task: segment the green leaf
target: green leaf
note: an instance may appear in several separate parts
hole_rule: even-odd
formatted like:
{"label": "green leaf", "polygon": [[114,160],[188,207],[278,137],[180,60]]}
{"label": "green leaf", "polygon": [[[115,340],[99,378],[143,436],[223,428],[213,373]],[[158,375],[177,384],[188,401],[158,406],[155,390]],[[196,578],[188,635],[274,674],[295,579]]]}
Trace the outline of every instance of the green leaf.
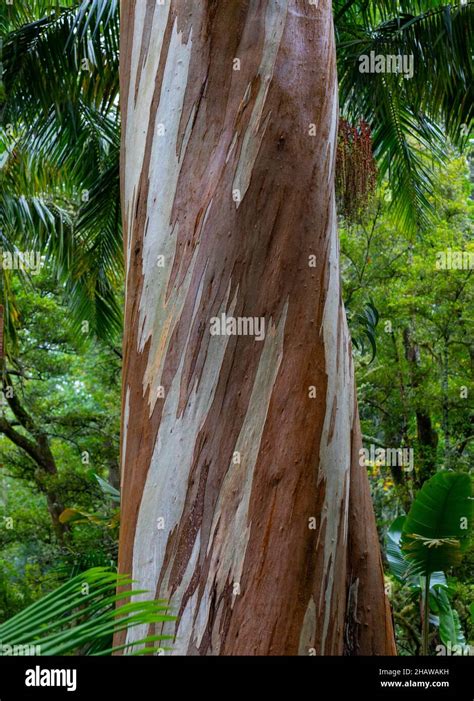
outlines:
{"label": "green leaf", "polygon": [[96,473],[92,472],[93,477],[97,480],[104,494],[112,499],[115,503],[120,503],[120,491],[115,488],[105,480],[98,475]]}
{"label": "green leaf", "polygon": [[466,646],[466,641],[462,629],[458,613],[452,606],[446,589],[440,587],[430,592],[430,605],[433,612],[438,615],[439,621],[439,632],[442,642],[446,645],[450,644],[455,645]]}
{"label": "green leaf", "polygon": [[444,572],[433,572],[430,577],[430,591],[434,590],[441,587],[446,588],[448,587],[446,576]]}
{"label": "green leaf", "polygon": [[[93,568],[78,575],[0,625],[0,639],[3,645],[29,645],[39,646],[39,655],[59,655],[74,654],[97,655],[110,654],[124,647],[114,648],[111,643],[114,633],[138,626],[145,626],[147,630],[150,625],[175,620],[168,612],[168,604],[163,601],[131,601],[132,598],[146,592],[129,589],[132,583],[130,576],[118,574],[106,568]],[[170,636],[146,636],[125,649],[129,653],[151,652],[148,643],[169,639]]]}
{"label": "green leaf", "polygon": [[[409,585],[412,589],[421,591],[420,577],[415,574],[413,564],[407,559],[402,551],[400,543],[406,516],[399,516],[391,525],[386,536],[386,550],[385,552],[391,573],[400,583]],[[447,583],[446,578],[443,572],[435,572],[431,574],[430,583],[430,591],[438,587],[447,587]]]}
{"label": "green leaf", "polygon": [[389,566],[392,573],[397,580],[402,583],[406,582],[408,569],[410,564],[404,556],[401,550],[400,543],[405,516],[399,516],[391,525],[386,536],[386,555]]}
{"label": "green leaf", "polygon": [[425,576],[440,570],[444,571],[461,561],[462,553],[468,542],[472,519],[471,478],[466,474],[443,471],[438,473],[425,483],[417,495],[403,526],[401,548],[406,558],[412,562],[417,572]]}
{"label": "green leaf", "polygon": [[363,355],[366,351],[366,345],[365,340],[367,339],[369,343],[371,351],[371,356],[369,364],[375,359],[377,351],[376,340],[376,330],[379,320],[379,312],[371,300],[365,307],[362,313],[351,316],[350,312],[346,309],[353,345]]}

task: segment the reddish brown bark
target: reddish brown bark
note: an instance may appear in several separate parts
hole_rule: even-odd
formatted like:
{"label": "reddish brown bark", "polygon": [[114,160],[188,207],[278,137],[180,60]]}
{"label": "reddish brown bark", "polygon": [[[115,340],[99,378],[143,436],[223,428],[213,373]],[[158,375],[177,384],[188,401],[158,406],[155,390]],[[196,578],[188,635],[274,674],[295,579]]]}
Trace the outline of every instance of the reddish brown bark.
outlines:
{"label": "reddish brown bark", "polygon": [[[121,571],[129,572],[157,597],[169,597],[179,620],[172,628],[176,654],[393,654],[394,645],[366,473],[358,464],[358,421],[355,409],[350,343],[339,288],[338,248],[334,200],[334,165],[337,118],[337,86],[331,6],[324,0],[316,7],[300,0],[268,0],[264,2],[166,2],[122,2],[122,30],[123,196],[128,270],[123,385]],[[211,335],[213,319],[222,315],[264,320],[266,333],[260,342],[254,335]],[[349,589],[357,581],[357,606],[350,608]]]}
{"label": "reddish brown bark", "polygon": [[[357,410],[353,436],[353,457],[351,469],[351,488],[349,512],[348,582],[348,603],[346,611],[344,655],[364,655],[383,654],[377,651],[384,650],[385,654],[392,655],[396,654],[390,605],[387,598],[380,593],[380,582],[384,580],[381,556],[369,486],[365,470],[361,469],[359,458],[362,441]],[[378,620],[380,625],[373,625]]]}

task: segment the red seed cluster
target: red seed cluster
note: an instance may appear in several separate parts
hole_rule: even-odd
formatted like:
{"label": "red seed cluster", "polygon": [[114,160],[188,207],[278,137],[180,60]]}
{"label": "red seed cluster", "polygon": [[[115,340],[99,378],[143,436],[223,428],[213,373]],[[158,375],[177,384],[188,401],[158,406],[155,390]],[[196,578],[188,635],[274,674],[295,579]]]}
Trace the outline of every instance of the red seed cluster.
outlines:
{"label": "red seed cluster", "polygon": [[358,125],[352,126],[346,119],[340,118],[339,125],[336,166],[336,191],[339,213],[351,221],[360,216],[363,211],[368,205],[375,189],[376,181],[376,166],[372,151],[372,140],[370,126],[361,119]]}

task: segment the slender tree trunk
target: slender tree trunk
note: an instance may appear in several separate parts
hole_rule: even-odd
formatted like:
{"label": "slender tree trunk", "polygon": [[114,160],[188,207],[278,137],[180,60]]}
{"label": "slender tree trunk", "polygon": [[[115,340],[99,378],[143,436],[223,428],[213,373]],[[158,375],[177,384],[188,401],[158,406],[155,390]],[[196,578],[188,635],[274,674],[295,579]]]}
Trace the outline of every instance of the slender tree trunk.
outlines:
{"label": "slender tree trunk", "polygon": [[[323,0],[317,6],[302,0],[220,1],[123,0],[121,59],[123,130],[122,175],[127,267],[126,323],[123,386],[121,571],[128,572],[155,596],[169,598],[179,620],[164,629],[174,633],[174,654],[395,654],[392,623],[384,593],[382,568],[366,472],[359,464],[360,437],[349,338],[340,294],[338,245],[334,198],[334,166],[338,103],[331,4]],[[251,318],[265,324],[265,334],[212,335],[213,323],[224,314],[235,319]]]}
{"label": "slender tree trunk", "polygon": [[50,515],[54,532],[60,541],[64,541],[64,537],[70,530],[70,525],[60,522],[60,516],[64,509],[56,484],[58,475],[57,466],[49,444],[48,436],[35,422],[32,417],[22,405],[13,389],[10,376],[6,374],[2,383],[2,400],[7,402],[19,425],[29,433],[28,437],[16,430],[5,417],[2,410],[0,417],[0,431],[15,445],[21,449],[36,463],[37,467],[34,471],[33,478],[38,490],[45,495],[48,511]]}
{"label": "slender tree trunk", "polygon": [[444,335],[444,347],[442,353],[442,366],[441,370],[442,374],[441,381],[442,403],[442,425],[444,436],[444,465],[445,469],[449,469],[452,461],[451,434],[450,436],[449,405],[449,334]]}
{"label": "slender tree trunk", "polygon": [[[427,410],[421,407],[416,409],[415,413],[417,430],[418,469],[415,477],[418,488],[421,488],[422,484],[433,475],[436,469],[436,464],[438,436],[433,427],[431,416]],[[408,325],[403,332],[403,337],[405,349],[405,357],[408,362],[410,383],[411,392],[415,394],[415,400],[421,384],[421,355],[419,346],[413,338],[413,329]]]}

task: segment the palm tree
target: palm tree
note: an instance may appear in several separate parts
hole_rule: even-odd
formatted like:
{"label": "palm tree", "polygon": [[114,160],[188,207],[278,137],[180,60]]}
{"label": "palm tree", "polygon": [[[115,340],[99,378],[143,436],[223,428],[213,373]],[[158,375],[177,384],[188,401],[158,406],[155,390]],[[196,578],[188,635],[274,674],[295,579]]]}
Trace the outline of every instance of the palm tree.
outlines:
{"label": "palm tree", "polygon": [[[338,40],[338,64],[341,106],[344,114],[353,121],[363,119],[371,125],[374,151],[381,178],[388,176],[392,193],[393,206],[400,225],[411,235],[429,225],[429,218],[433,205],[431,200],[433,167],[442,163],[446,152],[446,138],[461,148],[468,143],[473,117],[473,64],[470,49],[473,37],[474,4],[462,1],[448,4],[434,0],[405,0],[395,3],[390,0],[379,2],[349,2],[336,4],[335,15]],[[359,56],[369,56],[372,51],[376,55],[400,55],[412,58],[413,76],[406,80],[403,74],[385,73],[361,73]]]}
{"label": "palm tree", "polygon": [[[196,8],[185,18],[179,2],[148,8],[123,2],[121,71],[124,130],[122,155],[127,274],[124,371],[122,567],[161,596],[171,595],[180,614],[175,649],[192,653],[393,653],[394,646],[367,480],[357,461],[360,439],[345,318],[339,298],[338,259],[333,184],[337,116],[335,59],[330,3],[309,7],[302,16],[293,2],[271,0],[266,13],[245,3]],[[56,235],[43,232],[41,243],[66,273],[80,251],[83,275],[73,275],[72,289],[80,300],[92,286],[105,323],[113,318],[117,243],[117,194],[116,93],[116,1],[66,2],[59,11],[20,28],[6,44],[6,114],[20,130],[29,125],[35,151],[67,170],[78,191],[88,182],[93,195],[76,216],[65,246]],[[381,178],[387,175],[400,224],[411,234],[429,222],[430,159],[441,161],[444,134],[460,145],[471,127],[472,67],[469,54],[473,5],[442,5],[435,2],[348,2],[334,2],[342,111],[351,120],[365,119],[370,125]],[[396,74],[360,74],[359,55],[372,52],[413,54],[416,69],[411,82]],[[249,336],[209,336],[209,321],[222,313],[266,320],[267,336],[261,345]],[[80,57],[99,67],[94,80],[78,71]],[[65,78],[46,83],[37,72]],[[29,73],[12,70],[24,58]],[[29,3],[39,18],[44,2]],[[74,307],[84,319],[84,301]]]}
{"label": "palm tree", "polygon": [[[87,319],[98,337],[108,337],[120,323],[122,256],[122,236],[119,212],[118,63],[119,0],[64,0],[53,5],[49,0],[27,0],[6,6],[0,24],[3,41],[3,92],[0,148],[4,179],[1,207],[3,214],[3,247],[36,245],[50,257],[52,266],[62,273],[77,324]],[[370,124],[380,180],[389,178],[393,207],[398,210],[399,222],[409,232],[429,224],[432,168],[443,162],[446,137],[463,149],[468,144],[472,120],[472,59],[468,48],[472,42],[473,2],[444,3],[431,0],[405,0],[401,3],[339,0],[333,4],[336,35],[341,113],[355,125],[362,119]],[[371,53],[413,55],[415,70],[412,80],[388,73],[360,73],[359,55]],[[77,275],[69,274],[76,263]]]}
{"label": "palm tree", "polygon": [[42,252],[65,286],[65,296],[73,312],[72,318],[79,330],[86,320],[91,332],[108,341],[121,329],[122,246],[119,189],[118,38],[118,3],[114,0],[86,2],[58,2],[55,9],[50,2],[34,1],[6,6],[1,30],[7,35],[3,45],[4,95],[1,129],[2,161],[4,180],[1,203],[3,214],[3,248],[33,249]]}
{"label": "palm tree", "polygon": [[[122,254],[117,157],[119,147],[117,97],[118,89],[117,64],[118,36],[116,23],[110,22],[108,32],[96,32],[97,24],[103,21],[99,7],[68,2],[52,10],[51,3],[33,2],[8,6],[2,17],[2,32],[9,33],[4,48],[4,99],[1,130],[1,156],[3,183],[0,198],[2,217],[0,252],[34,251],[43,254],[64,286],[65,296],[73,312],[72,319],[78,329],[84,331],[83,323],[109,343],[121,330],[121,312],[117,296],[122,284],[121,273]],[[35,462],[35,483],[45,495],[55,533],[61,541],[70,527],[59,519],[64,506],[54,484],[58,470],[47,433],[37,422],[21,395],[11,391],[10,371],[21,371],[17,361],[16,330],[21,321],[21,311],[14,297],[10,270],[1,268],[0,287],[4,322],[0,360],[1,386],[8,408],[0,417],[0,431]],[[41,74],[31,83],[30,78],[38,65],[42,66]],[[56,99],[52,99],[48,87],[55,79]],[[28,272],[19,271],[26,284]]]}

